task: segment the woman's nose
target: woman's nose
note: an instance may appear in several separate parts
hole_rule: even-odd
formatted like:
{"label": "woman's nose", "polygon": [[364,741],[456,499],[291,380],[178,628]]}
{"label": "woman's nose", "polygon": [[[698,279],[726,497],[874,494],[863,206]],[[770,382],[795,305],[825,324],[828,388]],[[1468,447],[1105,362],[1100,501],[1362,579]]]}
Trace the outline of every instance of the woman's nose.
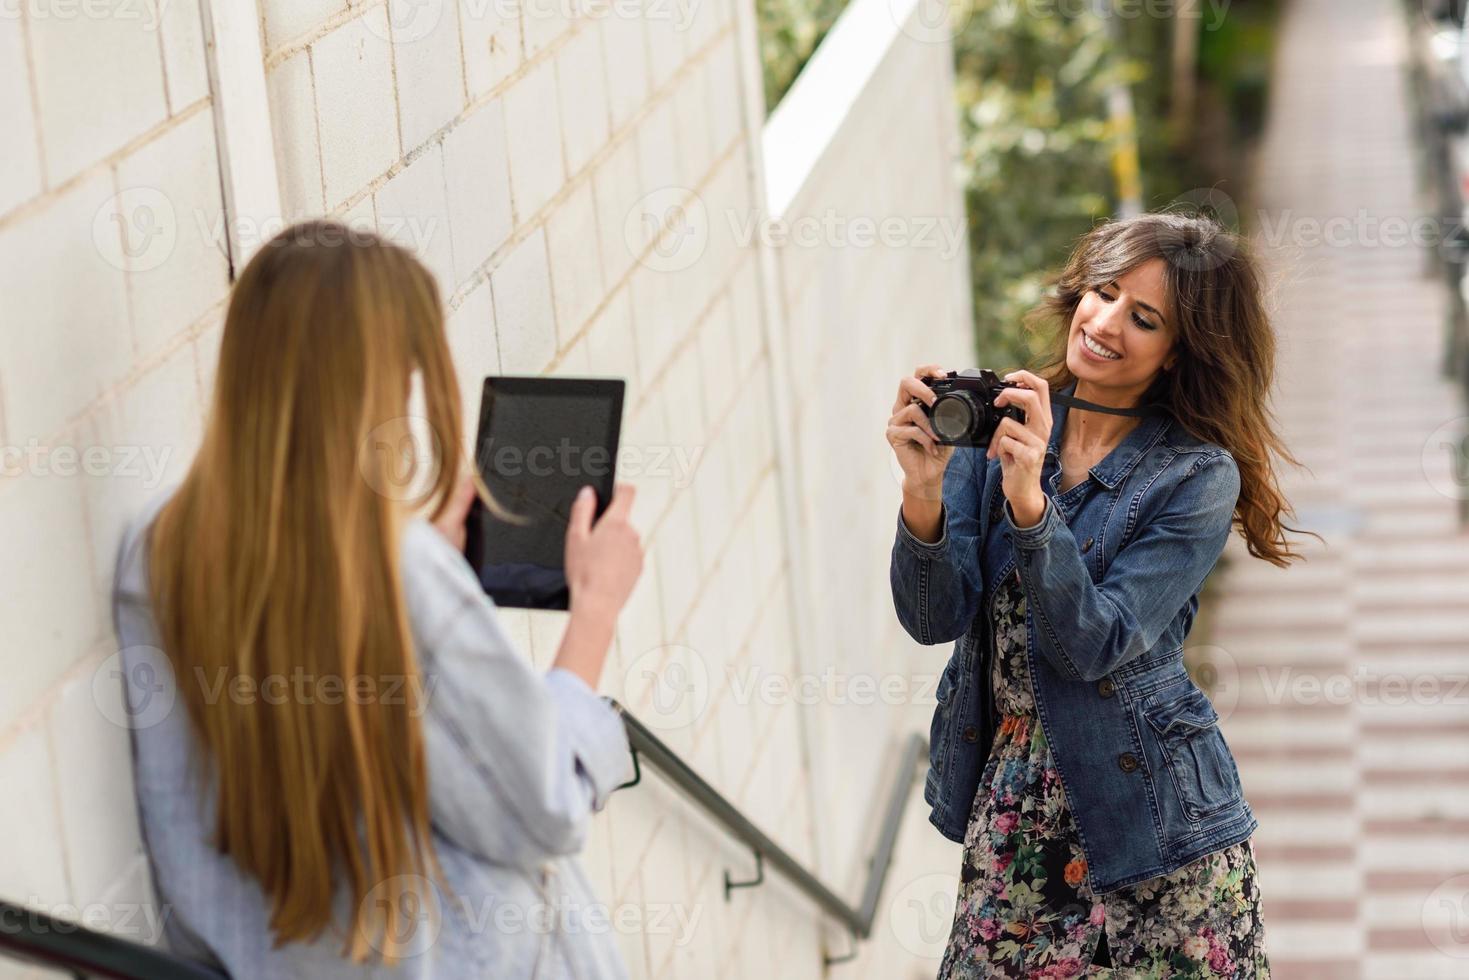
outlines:
{"label": "woman's nose", "polygon": [[1103,314],[1098,320],[1095,329],[1099,339],[1116,338],[1122,333],[1127,314],[1123,309],[1121,303],[1114,303],[1104,309]]}

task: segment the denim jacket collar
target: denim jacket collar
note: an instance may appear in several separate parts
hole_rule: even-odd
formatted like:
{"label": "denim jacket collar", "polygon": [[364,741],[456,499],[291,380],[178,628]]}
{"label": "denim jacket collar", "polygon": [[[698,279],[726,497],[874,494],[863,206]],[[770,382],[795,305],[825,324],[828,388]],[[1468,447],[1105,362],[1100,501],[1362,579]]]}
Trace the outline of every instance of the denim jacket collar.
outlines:
{"label": "denim jacket collar", "polygon": [[[1150,450],[1167,430],[1171,421],[1170,416],[1159,414],[1144,417],[1112,451],[1090,469],[1090,475],[1108,489],[1116,489],[1146,452]],[[1059,452],[1068,406],[1058,403],[1052,403],[1052,429],[1046,455],[1056,461],[1056,471],[1059,475]],[[1058,391],[1069,395],[1074,393],[1078,382],[1074,380]]]}

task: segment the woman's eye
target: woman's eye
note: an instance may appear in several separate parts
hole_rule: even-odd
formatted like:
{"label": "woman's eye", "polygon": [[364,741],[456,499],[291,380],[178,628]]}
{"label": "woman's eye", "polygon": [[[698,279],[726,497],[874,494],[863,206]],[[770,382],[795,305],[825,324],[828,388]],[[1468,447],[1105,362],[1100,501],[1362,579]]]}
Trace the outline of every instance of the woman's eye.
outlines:
{"label": "woman's eye", "polygon": [[[1138,314],[1134,312],[1131,317],[1137,325],[1144,329],[1151,330],[1157,329],[1156,326]],[[1105,289],[1099,287],[1094,290],[1104,301],[1110,303],[1114,301],[1114,297]]]}

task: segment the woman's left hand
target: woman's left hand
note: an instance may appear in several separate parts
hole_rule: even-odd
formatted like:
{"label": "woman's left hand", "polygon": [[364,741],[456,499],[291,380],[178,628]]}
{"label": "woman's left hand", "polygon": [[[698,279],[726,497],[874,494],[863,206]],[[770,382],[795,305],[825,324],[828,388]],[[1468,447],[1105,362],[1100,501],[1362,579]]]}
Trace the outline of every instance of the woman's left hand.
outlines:
{"label": "woman's left hand", "polygon": [[1052,417],[1047,383],[1029,371],[1019,370],[1005,375],[1005,379],[1024,387],[1004,389],[995,399],[996,408],[1011,405],[1021,408],[1027,418],[1024,425],[1011,418],[1002,418],[987,449],[987,459],[1000,458],[1003,476],[1002,487],[1018,526],[1027,527],[1038,523],[1044,514],[1046,501],[1040,480],[1052,429]]}

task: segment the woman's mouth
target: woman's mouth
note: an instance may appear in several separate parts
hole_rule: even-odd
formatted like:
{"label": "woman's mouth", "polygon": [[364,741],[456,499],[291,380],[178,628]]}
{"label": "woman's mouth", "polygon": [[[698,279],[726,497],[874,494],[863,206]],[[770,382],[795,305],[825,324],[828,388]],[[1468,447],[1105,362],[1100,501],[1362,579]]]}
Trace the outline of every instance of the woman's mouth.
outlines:
{"label": "woman's mouth", "polygon": [[1080,345],[1087,354],[1098,360],[1114,361],[1120,359],[1121,355],[1096,342],[1083,330],[1081,334]]}

